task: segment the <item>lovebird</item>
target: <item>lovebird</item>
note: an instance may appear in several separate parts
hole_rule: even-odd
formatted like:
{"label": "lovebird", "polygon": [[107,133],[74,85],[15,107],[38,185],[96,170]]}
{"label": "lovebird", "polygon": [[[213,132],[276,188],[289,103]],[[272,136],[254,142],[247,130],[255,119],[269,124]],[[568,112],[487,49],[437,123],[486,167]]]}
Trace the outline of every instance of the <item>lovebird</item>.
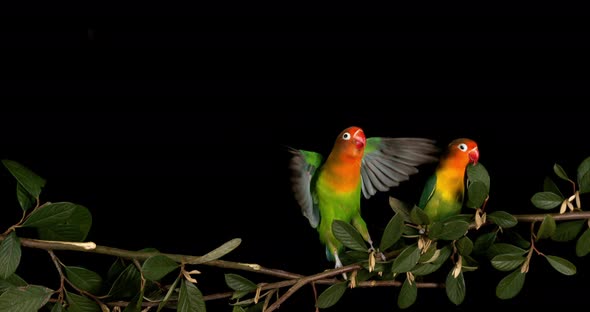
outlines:
{"label": "lovebird", "polygon": [[376,137],[366,138],[364,132],[360,127],[353,126],[345,129],[339,134],[327,158],[316,152],[292,148],[288,148],[292,155],[289,165],[292,171],[291,179],[294,196],[303,214],[309,221],[310,225],[318,231],[320,240],[325,246],[326,257],[331,262],[335,262],[335,268],[343,267],[339,255],[345,247],[333,235],[332,226],[333,220],[341,220],[354,226],[370,246],[369,252],[375,250],[365,222],[361,215],[361,194],[367,199],[379,191],[384,192],[404,181],[408,180],[410,176],[418,172],[418,167],[423,164],[436,162],[438,158],[435,154],[439,151],[434,140],[423,138],[398,138]]}
{"label": "lovebird", "polygon": [[465,178],[467,165],[470,163],[476,165],[480,156],[478,146],[476,142],[467,138],[458,138],[449,143],[446,149],[441,156],[433,175],[428,178],[419,200],[418,207],[422,208],[429,218],[431,222],[438,221],[442,221],[460,213],[463,205],[465,189]]}

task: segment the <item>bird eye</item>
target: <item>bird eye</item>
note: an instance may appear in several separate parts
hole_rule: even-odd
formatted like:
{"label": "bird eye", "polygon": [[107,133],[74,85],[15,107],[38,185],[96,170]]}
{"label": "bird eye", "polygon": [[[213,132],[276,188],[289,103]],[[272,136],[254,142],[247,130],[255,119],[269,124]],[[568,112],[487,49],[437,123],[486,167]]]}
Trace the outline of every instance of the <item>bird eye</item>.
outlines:
{"label": "bird eye", "polygon": [[342,135],[342,138],[345,140],[349,140],[351,137],[350,133],[346,132]]}
{"label": "bird eye", "polygon": [[463,144],[459,144],[458,147],[460,150],[465,152],[465,150],[466,152],[468,148],[466,144],[462,143]]}

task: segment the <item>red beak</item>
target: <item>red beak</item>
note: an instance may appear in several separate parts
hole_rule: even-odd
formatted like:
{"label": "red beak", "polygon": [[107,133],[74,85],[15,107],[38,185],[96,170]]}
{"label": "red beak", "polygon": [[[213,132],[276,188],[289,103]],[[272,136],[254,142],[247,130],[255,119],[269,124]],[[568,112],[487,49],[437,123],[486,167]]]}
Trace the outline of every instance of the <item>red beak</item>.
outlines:
{"label": "red beak", "polygon": [[479,159],[479,151],[476,147],[476,149],[471,150],[468,154],[470,161],[475,165],[476,165]]}
{"label": "red beak", "polygon": [[365,147],[366,143],[366,139],[363,132],[361,131],[360,131],[356,133],[353,138],[353,142],[358,149],[361,149]]}

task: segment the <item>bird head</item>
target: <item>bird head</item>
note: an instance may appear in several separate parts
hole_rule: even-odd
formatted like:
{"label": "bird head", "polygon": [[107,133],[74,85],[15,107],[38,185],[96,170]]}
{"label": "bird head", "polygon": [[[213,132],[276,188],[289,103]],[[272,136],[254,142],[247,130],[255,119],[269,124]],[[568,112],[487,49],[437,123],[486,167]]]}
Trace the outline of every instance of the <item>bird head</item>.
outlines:
{"label": "bird head", "polygon": [[451,157],[459,160],[466,165],[469,163],[477,164],[480,156],[478,146],[476,142],[470,139],[465,138],[461,138],[452,141],[449,145],[449,152]]}
{"label": "bird head", "polygon": [[345,129],[340,133],[336,140],[335,145],[336,148],[352,156],[362,156],[364,149],[366,145],[366,138],[364,133],[362,129],[358,127],[353,126]]}

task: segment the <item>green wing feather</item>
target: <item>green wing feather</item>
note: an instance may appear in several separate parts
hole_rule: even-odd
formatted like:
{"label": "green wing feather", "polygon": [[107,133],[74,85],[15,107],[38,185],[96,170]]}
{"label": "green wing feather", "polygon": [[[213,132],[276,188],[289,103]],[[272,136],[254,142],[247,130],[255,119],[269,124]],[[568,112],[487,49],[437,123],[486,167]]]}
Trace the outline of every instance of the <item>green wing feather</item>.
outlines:
{"label": "green wing feather", "polygon": [[368,198],[379,191],[384,192],[404,181],[408,180],[410,176],[418,172],[418,166],[427,163],[435,162],[439,159],[435,155],[439,150],[436,146],[434,140],[423,138],[397,138],[373,137],[366,140],[366,145],[361,167],[362,188],[362,192],[365,198]]}
{"label": "green wing feather", "polygon": [[418,206],[421,208],[425,208],[426,205],[428,201],[432,196],[434,194],[436,183],[437,178],[435,174],[433,174],[428,178],[426,182],[420,198],[419,201]]}
{"label": "green wing feather", "polygon": [[292,170],[292,174],[291,178],[293,191],[295,195],[296,200],[300,206],[303,214],[309,221],[310,225],[314,228],[318,226],[320,218],[317,199],[313,193],[311,192],[312,186],[315,182],[316,174],[315,176],[316,171],[321,165],[323,161],[323,156],[318,153],[310,151],[288,148],[292,155],[289,166]]}

